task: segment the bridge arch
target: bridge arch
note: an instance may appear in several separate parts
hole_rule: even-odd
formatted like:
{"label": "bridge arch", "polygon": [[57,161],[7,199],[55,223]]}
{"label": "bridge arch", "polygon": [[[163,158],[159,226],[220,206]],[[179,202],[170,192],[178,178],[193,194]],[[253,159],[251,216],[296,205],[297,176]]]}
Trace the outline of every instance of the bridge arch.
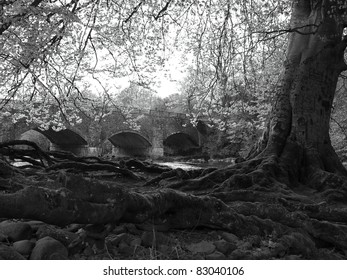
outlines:
{"label": "bridge arch", "polygon": [[[37,143],[43,143],[42,137],[38,136],[40,135],[44,136],[50,143],[48,149],[52,151],[66,151],[74,153],[76,155],[86,155],[88,148],[88,144],[86,140],[82,136],[70,129],[65,129],[56,131],[51,128],[47,130],[42,130],[36,127],[23,133],[20,138],[32,141]],[[45,140],[45,146],[42,147],[47,150],[47,143]]]}
{"label": "bridge arch", "polygon": [[187,133],[183,132],[175,132],[168,136],[164,141],[164,153],[168,155],[186,155],[191,154],[195,152],[199,149],[199,144],[195,141],[193,137]]}
{"label": "bridge arch", "polygon": [[152,145],[148,138],[136,131],[132,130],[121,130],[111,135],[108,139],[113,145],[116,156],[149,156]]}

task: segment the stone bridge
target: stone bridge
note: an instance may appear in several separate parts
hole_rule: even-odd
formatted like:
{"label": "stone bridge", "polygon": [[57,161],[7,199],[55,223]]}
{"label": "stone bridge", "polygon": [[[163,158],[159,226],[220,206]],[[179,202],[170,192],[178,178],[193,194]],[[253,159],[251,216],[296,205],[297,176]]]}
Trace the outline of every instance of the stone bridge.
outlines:
{"label": "stone bridge", "polygon": [[[112,154],[116,156],[148,156],[156,158],[166,155],[182,155],[198,150],[202,143],[202,137],[197,128],[192,125],[185,114],[154,110],[145,111],[136,109],[131,112],[133,118],[136,118],[137,129],[132,129],[125,119],[123,115],[118,112],[113,112],[99,122],[83,119],[81,123],[73,126],[66,126],[66,129],[56,131],[51,128],[47,130],[40,130],[35,123],[28,125],[24,123],[18,123],[11,128],[10,137],[4,137],[4,132],[0,136],[2,141],[13,139],[26,139],[39,143],[43,149],[70,151],[77,155],[93,155]],[[0,124],[1,131],[3,131],[2,125]]]}

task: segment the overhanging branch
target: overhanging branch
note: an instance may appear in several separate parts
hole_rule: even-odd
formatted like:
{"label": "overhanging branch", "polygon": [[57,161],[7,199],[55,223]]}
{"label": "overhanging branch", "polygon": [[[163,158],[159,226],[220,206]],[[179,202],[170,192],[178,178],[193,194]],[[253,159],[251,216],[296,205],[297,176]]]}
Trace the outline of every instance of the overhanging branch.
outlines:
{"label": "overhanging branch", "polygon": [[157,20],[164,15],[164,13],[168,8],[170,4],[172,1],[173,0],[169,0],[164,7],[160,10],[156,16],[154,16],[154,19]]}
{"label": "overhanging branch", "polygon": [[127,23],[132,18],[134,14],[136,14],[138,10],[141,6],[143,3],[143,1],[141,1],[133,10],[129,16],[124,20],[124,23]]}

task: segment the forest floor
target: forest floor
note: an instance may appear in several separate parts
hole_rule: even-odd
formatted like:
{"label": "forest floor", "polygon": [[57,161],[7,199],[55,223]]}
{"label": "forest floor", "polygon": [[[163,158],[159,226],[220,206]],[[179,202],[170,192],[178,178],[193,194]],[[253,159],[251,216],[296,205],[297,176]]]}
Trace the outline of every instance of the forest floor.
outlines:
{"label": "forest floor", "polygon": [[[145,259],[162,260],[203,259],[212,260],[235,259],[347,259],[347,208],[344,202],[339,201],[341,190],[336,193],[327,187],[323,190],[327,199],[322,199],[322,191],[302,186],[291,189],[282,184],[260,177],[259,173],[247,173],[237,165],[240,174],[232,177],[234,181],[227,182],[230,192],[224,192],[229,172],[236,172],[229,166],[224,169],[206,168],[189,171],[160,166],[151,162],[130,159],[112,162],[94,158],[84,158],[55,154],[50,156],[57,162],[44,169],[24,168],[14,178],[12,166],[8,174],[4,170],[9,167],[4,165],[0,171],[0,259],[63,259],[82,260]],[[13,208],[2,206],[12,199]],[[266,190],[260,183],[272,186]],[[218,185],[206,188],[205,183]],[[249,182],[249,174],[253,176],[253,182]],[[91,223],[70,221],[85,221],[90,219]],[[121,212],[123,205],[126,213]],[[71,212],[71,207],[77,208]]]}
{"label": "forest floor", "polygon": [[[170,229],[162,225],[157,226],[149,222],[141,224],[127,223],[116,224],[107,236],[89,233],[93,230],[93,225],[79,224],[72,224],[65,227],[61,227],[35,220],[21,219],[8,219],[2,218],[0,225],[0,244],[7,246],[0,248],[0,257],[15,258],[20,256],[13,252],[4,249],[9,246],[26,258],[36,258],[31,254],[37,241],[48,236],[62,242],[68,250],[67,258],[74,260],[101,260],[130,259],[137,260],[141,259],[156,260],[207,259],[234,259],[244,255],[243,251],[250,252],[255,243],[260,246],[261,240],[255,236],[251,236],[244,240],[229,232],[209,228],[195,227],[188,229]],[[161,186],[149,187],[143,187],[143,183],[129,179],[119,177],[116,184],[124,188],[137,192],[155,191]],[[187,163],[181,163],[176,160],[170,159],[162,160],[164,166],[171,166],[164,170],[174,167],[182,167],[187,168]],[[135,172],[147,181],[156,177],[159,173],[136,172]],[[84,244],[76,249],[70,242],[84,235]],[[190,169],[203,169],[198,165],[204,165],[203,161],[195,160]],[[104,176],[103,172],[93,172],[93,177]],[[58,254],[57,258],[64,258],[64,254]],[[272,245],[263,243],[264,248]],[[29,225],[30,228],[23,226],[23,224]],[[52,256],[56,251],[53,247]],[[114,177],[106,181],[113,181]],[[216,165],[222,166],[221,162]],[[256,251],[261,251],[260,247]],[[42,257],[42,253],[37,254]]]}
{"label": "forest floor", "polygon": [[[149,222],[139,224],[133,223],[120,223],[112,226],[105,237],[103,233],[105,226],[101,225],[72,224],[62,227],[40,221],[27,219],[8,219],[2,218],[0,225],[0,245],[0,258],[22,258],[15,253],[7,250],[9,246],[27,259],[41,259],[47,257],[43,255],[51,254],[51,258],[79,260],[122,260],[126,259],[135,260],[184,260],[188,259],[197,260],[250,259],[262,259],[271,255],[271,259],[306,259],[300,254],[287,253],[277,248],[276,237],[273,233],[264,238],[254,234],[240,238],[234,234],[224,230],[198,226],[187,229],[171,229],[163,225],[155,225]],[[151,192],[162,187],[158,186],[144,187],[142,182],[137,182],[131,179],[119,178],[116,184],[134,192]],[[47,244],[42,246],[41,250],[34,249],[39,240],[44,240],[48,236],[62,243],[68,251],[57,254],[57,248],[49,244],[50,240],[46,240]],[[325,258],[330,255],[334,259],[347,257],[339,253],[332,251],[326,253]],[[146,174],[142,172],[137,173],[148,180],[155,178],[157,174]],[[83,236],[83,244],[75,241],[81,239]],[[103,175],[94,172],[93,176]],[[29,225],[30,228],[23,226],[23,224]]]}

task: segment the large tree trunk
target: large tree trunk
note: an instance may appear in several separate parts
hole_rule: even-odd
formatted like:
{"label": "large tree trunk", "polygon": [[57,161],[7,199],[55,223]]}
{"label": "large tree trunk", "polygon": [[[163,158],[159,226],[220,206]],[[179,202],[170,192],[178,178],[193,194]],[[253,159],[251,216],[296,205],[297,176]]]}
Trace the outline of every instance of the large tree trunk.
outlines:
{"label": "large tree trunk", "polygon": [[315,0],[298,0],[293,2],[293,8],[291,22],[291,30],[284,70],[267,130],[251,156],[264,157],[271,155],[279,157],[279,163],[286,171],[291,181],[301,181],[311,177],[319,170],[345,175],[347,174],[345,169],[340,162],[332,147],[329,135],[329,127],[332,104],[339,74],[347,69],[344,59],[344,53],[347,43],[347,36],[343,37],[343,32],[346,21],[342,16],[346,9],[333,8],[335,1]]}

